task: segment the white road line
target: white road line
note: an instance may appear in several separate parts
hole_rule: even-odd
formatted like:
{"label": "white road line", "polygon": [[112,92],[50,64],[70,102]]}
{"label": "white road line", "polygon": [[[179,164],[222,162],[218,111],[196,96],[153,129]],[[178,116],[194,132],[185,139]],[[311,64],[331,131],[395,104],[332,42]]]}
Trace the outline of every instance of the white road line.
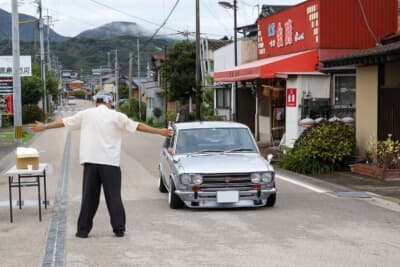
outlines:
{"label": "white road line", "polygon": [[317,193],[326,193],[331,192],[331,191],[315,186],[311,185],[307,183],[301,182],[297,180],[284,176],[280,174],[277,174],[275,177],[279,179],[293,184],[307,189]]}

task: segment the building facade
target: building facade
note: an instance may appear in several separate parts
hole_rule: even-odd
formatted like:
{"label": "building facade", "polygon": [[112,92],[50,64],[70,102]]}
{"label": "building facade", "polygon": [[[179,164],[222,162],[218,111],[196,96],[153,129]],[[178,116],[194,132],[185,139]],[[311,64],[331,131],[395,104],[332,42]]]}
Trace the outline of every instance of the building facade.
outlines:
{"label": "building facade", "polygon": [[258,60],[245,64],[215,72],[214,77],[215,82],[238,82],[239,86],[237,98],[241,97],[244,91],[251,92],[251,97],[254,107],[240,107],[246,104],[238,100],[238,120],[247,124],[241,112],[250,112],[254,119],[254,134],[259,141],[274,144],[278,143],[292,146],[302,131],[301,120],[308,117],[328,119],[335,116],[344,117],[353,116],[355,111],[356,91],[356,78],[354,68],[348,67],[336,69],[328,73],[321,72],[323,60],[376,46],[384,37],[395,32],[397,28],[397,0],[384,0],[380,1],[370,0],[351,1],[345,0],[310,0],[285,9],[258,20],[257,52]]}

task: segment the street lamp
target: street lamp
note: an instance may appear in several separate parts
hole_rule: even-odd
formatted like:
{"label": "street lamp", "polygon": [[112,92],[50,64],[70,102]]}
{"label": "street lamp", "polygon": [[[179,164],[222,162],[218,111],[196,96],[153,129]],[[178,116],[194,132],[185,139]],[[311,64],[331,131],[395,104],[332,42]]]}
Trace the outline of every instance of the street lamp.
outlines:
{"label": "street lamp", "polygon": [[[225,1],[218,1],[218,4],[225,8],[229,9],[233,9],[234,13],[234,62],[235,68],[237,65],[237,29],[237,0],[233,0],[233,5],[231,2]],[[233,119],[238,122],[238,98],[237,85],[237,81],[235,81],[234,101],[235,105],[235,111],[233,114]]]}

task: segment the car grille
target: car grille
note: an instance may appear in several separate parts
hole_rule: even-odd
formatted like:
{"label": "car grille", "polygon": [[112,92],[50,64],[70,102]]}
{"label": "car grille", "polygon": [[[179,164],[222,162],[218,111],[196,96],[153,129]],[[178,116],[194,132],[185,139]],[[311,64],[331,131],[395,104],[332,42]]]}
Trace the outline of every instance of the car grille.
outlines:
{"label": "car grille", "polygon": [[238,174],[223,174],[203,175],[203,182],[200,187],[201,187],[201,191],[209,191],[238,190],[252,190],[252,185],[251,178],[249,173],[244,173]]}

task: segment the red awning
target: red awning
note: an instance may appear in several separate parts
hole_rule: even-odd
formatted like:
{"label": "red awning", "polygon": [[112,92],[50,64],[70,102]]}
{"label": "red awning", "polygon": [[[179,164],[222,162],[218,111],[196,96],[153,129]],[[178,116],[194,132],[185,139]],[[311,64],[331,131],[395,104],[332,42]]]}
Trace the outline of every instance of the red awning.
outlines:
{"label": "red awning", "polygon": [[314,72],[318,63],[318,50],[310,50],[286,55],[267,58],[240,65],[234,68],[228,69],[221,71],[214,72],[214,81],[219,82],[229,82],[249,80],[264,78],[274,78],[278,72]]}

